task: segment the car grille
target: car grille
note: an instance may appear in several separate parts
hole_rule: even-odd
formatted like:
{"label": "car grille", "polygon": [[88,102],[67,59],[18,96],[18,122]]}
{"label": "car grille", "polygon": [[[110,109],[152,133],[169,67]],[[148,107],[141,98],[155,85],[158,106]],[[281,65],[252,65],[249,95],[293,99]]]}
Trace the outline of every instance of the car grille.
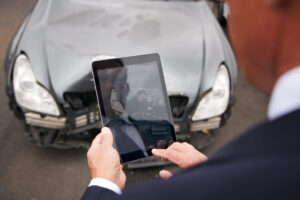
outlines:
{"label": "car grille", "polygon": [[95,91],[89,91],[87,92],[69,92],[64,94],[64,98],[69,104],[72,108],[72,109],[77,110],[81,109],[85,107],[97,104],[96,94]]}
{"label": "car grille", "polygon": [[[74,110],[78,110],[83,108],[89,106],[97,104],[96,94],[95,91],[90,91],[86,92],[73,92],[65,93],[64,96],[65,99]],[[188,97],[179,95],[171,95],[173,96],[169,96],[169,99],[171,107],[172,114],[174,118],[180,118],[183,116],[186,106],[188,102]]]}
{"label": "car grille", "polygon": [[186,106],[188,102],[188,97],[179,95],[172,95],[174,96],[169,96],[169,98],[172,114],[174,118],[181,118],[183,116]]}

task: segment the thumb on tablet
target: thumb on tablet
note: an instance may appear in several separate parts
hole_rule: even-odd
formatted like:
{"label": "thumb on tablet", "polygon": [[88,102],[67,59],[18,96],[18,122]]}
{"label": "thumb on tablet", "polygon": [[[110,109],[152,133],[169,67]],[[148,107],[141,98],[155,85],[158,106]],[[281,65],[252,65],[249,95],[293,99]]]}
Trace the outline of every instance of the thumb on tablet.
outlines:
{"label": "thumb on tablet", "polygon": [[103,127],[101,131],[101,143],[104,144],[112,146],[113,144],[113,137],[112,133],[110,129],[106,127]]}
{"label": "thumb on tablet", "polygon": [[94,147],[95,147],[102,143],[102,138],[101,134],[98,134],[94,139],[92,142],[91,146]]}

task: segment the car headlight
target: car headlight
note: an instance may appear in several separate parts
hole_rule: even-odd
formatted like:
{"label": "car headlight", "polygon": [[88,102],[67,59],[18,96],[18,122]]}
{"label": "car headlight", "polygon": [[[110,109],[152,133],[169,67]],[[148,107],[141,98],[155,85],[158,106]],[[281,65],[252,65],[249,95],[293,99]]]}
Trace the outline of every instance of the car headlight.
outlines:
{"label": "car headlight", "polygon": [[13,74],[13,85],[15,97],[18,105],[25,109],[51,115],[59,116],[60,112],[58,107],[53,97],[47,90],[37,83],[32,70],[30,61],[25,55],[21,54],[17,58],[15,62]]}
{"label": "car headlight", "polygon": [[194,114],[192,117],[192,121],[202,120],[221,115],[222,114],[226,111],[229,102],[230,92],[230,81],[229,74],[227,68],[223,65],[221,65],[218,70],[217,72],[215,81],[212,90],[207,93],[200,101],[198,104]]}

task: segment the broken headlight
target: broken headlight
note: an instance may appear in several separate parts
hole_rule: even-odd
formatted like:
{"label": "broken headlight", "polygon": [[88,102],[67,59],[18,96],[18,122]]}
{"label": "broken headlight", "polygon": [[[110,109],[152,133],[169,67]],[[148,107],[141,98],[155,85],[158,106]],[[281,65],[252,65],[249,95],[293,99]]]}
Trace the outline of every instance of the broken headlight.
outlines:
{"label": "broken headlight", "polygon": [[21,54],[17,58],[15,62],[13,74],[13,85],[15,97],[18,105],[25,109],[51,115],[59,116],[60,112],[58,107],[53,97],[47,90],[37,83],[32,70],[30,61],[25,55]]}
{"label": "broken headlight", "polygon": [[221,115],[222,114],[226,111],[229,102],[230,90],[230,79],[229,74],[227,68],[223,65],[221,65],[218,70],[216,76],[216,78],[214,84],[212,88],[200,101],[192,117],[192,121],[202,120]]}

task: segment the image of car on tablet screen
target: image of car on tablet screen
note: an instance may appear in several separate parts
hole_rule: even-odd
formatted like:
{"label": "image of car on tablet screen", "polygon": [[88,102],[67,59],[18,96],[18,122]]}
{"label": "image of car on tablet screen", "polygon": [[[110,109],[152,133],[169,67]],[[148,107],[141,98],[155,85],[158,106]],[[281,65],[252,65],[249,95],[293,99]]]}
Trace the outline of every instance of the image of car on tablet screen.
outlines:
{"label": "image of car on tablet screen", "polygon": [[[100,59],[158,53],[161,59],[167,90],[175,125],[177,140],[182,141],[190,141],[199,149],[204,148],[212,142],[218,128],[224,124],[228,117],[234,100],[234,86],[237,79],[237,65],[235,57],[225,31],[226,18],[220,15],[224,12],[213,12],[211,8],[206,1],[195,1],[179,0],[175,1],[151,0],[39,0],[32,11],[23,21],[12,40],[7,51],[5,66],[6,78],[6,89],[10,107],[18,118],[24,121],[26,135],[30,141],[39,146],[66,148],[83,147],[88,148],[91,141],[100,129],[100,120],[91,69],[92,59],[96,57]],[[148,91],[141,91],[139,98],[146,98]],[[121,109],[116,103],[116,110]]]}

